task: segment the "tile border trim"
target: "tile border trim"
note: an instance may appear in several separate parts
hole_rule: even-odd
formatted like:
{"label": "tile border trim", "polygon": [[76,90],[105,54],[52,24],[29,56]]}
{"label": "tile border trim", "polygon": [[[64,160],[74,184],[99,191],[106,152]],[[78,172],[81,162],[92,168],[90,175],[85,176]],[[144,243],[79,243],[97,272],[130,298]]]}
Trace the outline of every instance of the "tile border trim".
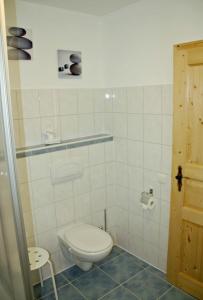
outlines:
{"label": "tile border trim", "polygon": [[39,155],[47,153],[55,152],[70,149],[77,148],[85,146],[107,142],[113,141],[113,136],[108,134],[97,134],[99,135],[95,135],[78,138],[70,139],[63,141],[62,142],[58,144],[46,145],[41,145],[16,149],[16,157],[17,159],[27,157]]}

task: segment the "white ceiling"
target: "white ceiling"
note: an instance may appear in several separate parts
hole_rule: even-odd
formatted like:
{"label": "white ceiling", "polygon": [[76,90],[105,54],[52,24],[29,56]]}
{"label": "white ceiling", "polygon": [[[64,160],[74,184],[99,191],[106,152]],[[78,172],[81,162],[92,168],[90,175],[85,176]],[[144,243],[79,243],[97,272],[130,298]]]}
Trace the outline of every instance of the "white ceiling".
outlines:
{"label": "white ceiling", "polygon": [[64,9],[90,14],[98,16],[102,16],[109,13],[113,12],[124,7],[139,1],[140,0],[24,0],[22,1],[41,4]]}

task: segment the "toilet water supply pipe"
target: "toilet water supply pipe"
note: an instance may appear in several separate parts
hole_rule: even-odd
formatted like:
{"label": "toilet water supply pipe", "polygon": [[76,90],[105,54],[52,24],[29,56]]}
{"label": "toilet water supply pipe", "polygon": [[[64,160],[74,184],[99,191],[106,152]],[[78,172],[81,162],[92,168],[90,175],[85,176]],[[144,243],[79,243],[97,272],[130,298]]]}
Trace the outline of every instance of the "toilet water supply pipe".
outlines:
{"label": "toilet water supply pipe", "polygon": [[107,211],[108,210],[104,209],[104,230],[106,233],[107,229]]}

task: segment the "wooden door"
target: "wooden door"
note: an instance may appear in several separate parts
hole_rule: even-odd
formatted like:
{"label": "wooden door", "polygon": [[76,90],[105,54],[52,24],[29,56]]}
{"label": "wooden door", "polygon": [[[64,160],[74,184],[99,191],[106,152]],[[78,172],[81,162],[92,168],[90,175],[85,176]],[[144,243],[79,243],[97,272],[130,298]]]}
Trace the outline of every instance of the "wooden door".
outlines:
{"label": "wooden door", "polygon": [[[198,298],[203,300],[203,41],[188,43],[174,46],[174,111],[173,134],[173,154],[172,191],[170,225],[167,277],[169,281]],[[179,166],[181,166],[183,178],[181,191],[178,190],[176,175],[177,175]]]}

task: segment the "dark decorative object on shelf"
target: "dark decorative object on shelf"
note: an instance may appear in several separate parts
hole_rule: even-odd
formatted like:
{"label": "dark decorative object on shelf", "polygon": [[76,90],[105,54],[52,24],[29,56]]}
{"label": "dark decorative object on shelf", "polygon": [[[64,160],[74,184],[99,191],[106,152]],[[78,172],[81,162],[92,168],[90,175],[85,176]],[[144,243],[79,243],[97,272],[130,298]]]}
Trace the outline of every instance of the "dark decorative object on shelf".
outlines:
{"label": "dark decorative object on shelf", "polygon": [[29,50],[33,48],[33,44],[31,40],[25,37],[24,37],[27,33],[27,32],[24,28],[16,27],[10,27],[8,30],[8,31],[11,36],[7,36],[8,55],[8,59],[11,60],[31,60],[31,54],[27,51],[24,50]]}
{"label": "dark decorative object on shelf", "polygon": [[82,67],[81,62],[82,64],[81,56],[81,52],[72,51],[68,50],[58,50],[58,74],[59,78],[81,78],[82,71]]}

